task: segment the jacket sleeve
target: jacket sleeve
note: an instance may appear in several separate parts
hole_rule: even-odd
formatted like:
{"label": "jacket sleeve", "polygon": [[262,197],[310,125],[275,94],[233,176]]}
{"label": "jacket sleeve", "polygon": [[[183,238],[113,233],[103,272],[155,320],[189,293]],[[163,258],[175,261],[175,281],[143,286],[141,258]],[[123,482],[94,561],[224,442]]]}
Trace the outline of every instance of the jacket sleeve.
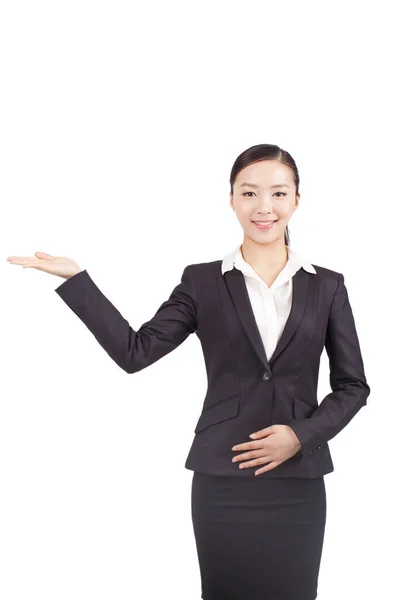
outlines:
{"label": "jacket sleeve", "polygon": [[295,432],[301,443],[300,454],[309,454],[338,434],[365,404],[370,392],[370,388],[366,380],[361,352],[352,311],[342,273],[339,273],[337,286],[332,303],[326,332],[325,347],[329,360],[331,393],[327,394],[318,406],[309,417],[294,419],[288,424]]}
{"label": "jacket sleeve", "polygon": [[127,321],[99,289],[85,269],[63,282],[55,291],[94,335],[98,342],[119,367],[128,373],[135,373],[152,364],[179,346],[197,327],[196,302],[196,290],[192,265],[188,265],[184,269],[180,282],[173,290],[169,298],[161,304],[152,318],[141,325],[138,330],[134,330]]}

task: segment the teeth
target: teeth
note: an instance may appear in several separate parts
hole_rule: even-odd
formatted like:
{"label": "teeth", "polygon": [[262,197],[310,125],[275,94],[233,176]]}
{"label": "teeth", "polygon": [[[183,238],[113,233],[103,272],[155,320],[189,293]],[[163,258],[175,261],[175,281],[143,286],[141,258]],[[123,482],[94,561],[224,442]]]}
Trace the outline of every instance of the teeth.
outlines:
{"label": "teeth", "polygon": [[255,221],[255,223],[263,225],[261,224],[269,224],[275,222],[273,221]]}

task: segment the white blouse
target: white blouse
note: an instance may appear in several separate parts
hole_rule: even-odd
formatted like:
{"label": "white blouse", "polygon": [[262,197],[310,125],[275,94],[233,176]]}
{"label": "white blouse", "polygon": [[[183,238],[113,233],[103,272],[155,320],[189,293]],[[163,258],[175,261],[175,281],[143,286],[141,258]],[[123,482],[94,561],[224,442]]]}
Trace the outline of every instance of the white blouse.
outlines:
{"label": "white blouse", "polygon": [[302,267],[310,273],[316,274],[315,268],[308,262],[304,260],[288,246],[286,246],[288,253],[288,262],[269,288],[243,257],[240,244],[234,251],[226,255],[222,262],[222,273],[235,267],[243,273],[252,308],[268,360],[272,355],[279,340],[290,312],[292,301],[292,276]]}

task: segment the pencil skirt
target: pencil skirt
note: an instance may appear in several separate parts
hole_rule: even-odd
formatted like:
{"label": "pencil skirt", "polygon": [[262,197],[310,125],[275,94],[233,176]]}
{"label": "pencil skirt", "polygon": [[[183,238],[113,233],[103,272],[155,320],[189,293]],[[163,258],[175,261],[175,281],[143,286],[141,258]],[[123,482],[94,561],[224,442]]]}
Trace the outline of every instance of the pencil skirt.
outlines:
{"label": "pencil skirt", "polygon": [[315,600],[317,596],[318,577],[322,552],[326,518],[326,498],[324,477],[314,479],[296,478],[269,478],[263,474],[252,477],[220,476],[193,472],[191,495],[191,512],[201,578],[201,599],[206,600]]}

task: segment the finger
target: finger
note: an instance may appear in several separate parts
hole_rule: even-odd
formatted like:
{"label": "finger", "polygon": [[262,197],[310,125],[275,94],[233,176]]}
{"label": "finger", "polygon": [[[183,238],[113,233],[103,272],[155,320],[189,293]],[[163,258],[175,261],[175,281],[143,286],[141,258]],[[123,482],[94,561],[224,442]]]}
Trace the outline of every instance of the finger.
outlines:
{"label": "finger", "polygon": [[21,266],[24,268],[35,268],[41,270],[45,270],[41,267],[43,267],[50,264],[44,260],[39,258],[29,257],[16,257],[9,260],[10,264],[16,264]]}
{"label": "finger", "polygon": [[9,261],[10,261],[22,264],[24,262],[32,260],[36,260],[35,259],[34,257],[27,257],[15,256],[11,256],[6,259]]}
{"label": "finger", "polygon": [[272,459],[273,458],[265,455],[260,457],[259,457],[250,461],[239,464],[239,468],[246,468],[253,467],[261,465],[263,465],[268,462],[269,463]]}
{"label": "finger", "polygon": [[262,468],[257,470],[254,475],[258,475],[262,473],[267,472],[275,468],[281,464],[281,461],[271,461],[269,464]]}
{"label": "finger", "polygon": [[7,257],[7,261],[11,262],[15,264],[20,264],[22,265],[30,261],[35,261],[36,264],[43,260],[50,260],[55,258],[55,257],[46,253],[42,252],[36,252],[34,257],[30,256],[26,257],[27,256],[14,256],[14,255]]}
{"label": "finger", "polygon": [[248,452],[243,454],[234,456],[232,460],[232,462],[237,462],[242,460],[260,457],[260,456],[265,455],[265,448],[262,448],[258,450],[253,450],[252,452]]}
{"label": "finger", "polygon": [[56,258],[55,257],[47,253],[39,251],[37,251],[36,253],[35,251],[35,256],[39,257],[39,258],[48,260],[52,259]]}
{"label": "finger", "polygon": [[44,270],[44,268],[43,263],[37,262],[30,262],[32,263],[27,263],[23,265],[22,264],[23,268],[34,268],[40,270]]}
{"label": "finger", "polygon": [[235,451],[238,450],[252,450],[259,449],[263,448],[263,442],[262,440],[260,441],[252,442],[248,442],[237,445],[236,445],[230,449]]}
{"label": "finger", "polygon": [[254,439],[256,439],[270,435],[273,433],[275,433],[275,428],[274,426],[270,426],[268,427],[253,433],[248,436]]}

